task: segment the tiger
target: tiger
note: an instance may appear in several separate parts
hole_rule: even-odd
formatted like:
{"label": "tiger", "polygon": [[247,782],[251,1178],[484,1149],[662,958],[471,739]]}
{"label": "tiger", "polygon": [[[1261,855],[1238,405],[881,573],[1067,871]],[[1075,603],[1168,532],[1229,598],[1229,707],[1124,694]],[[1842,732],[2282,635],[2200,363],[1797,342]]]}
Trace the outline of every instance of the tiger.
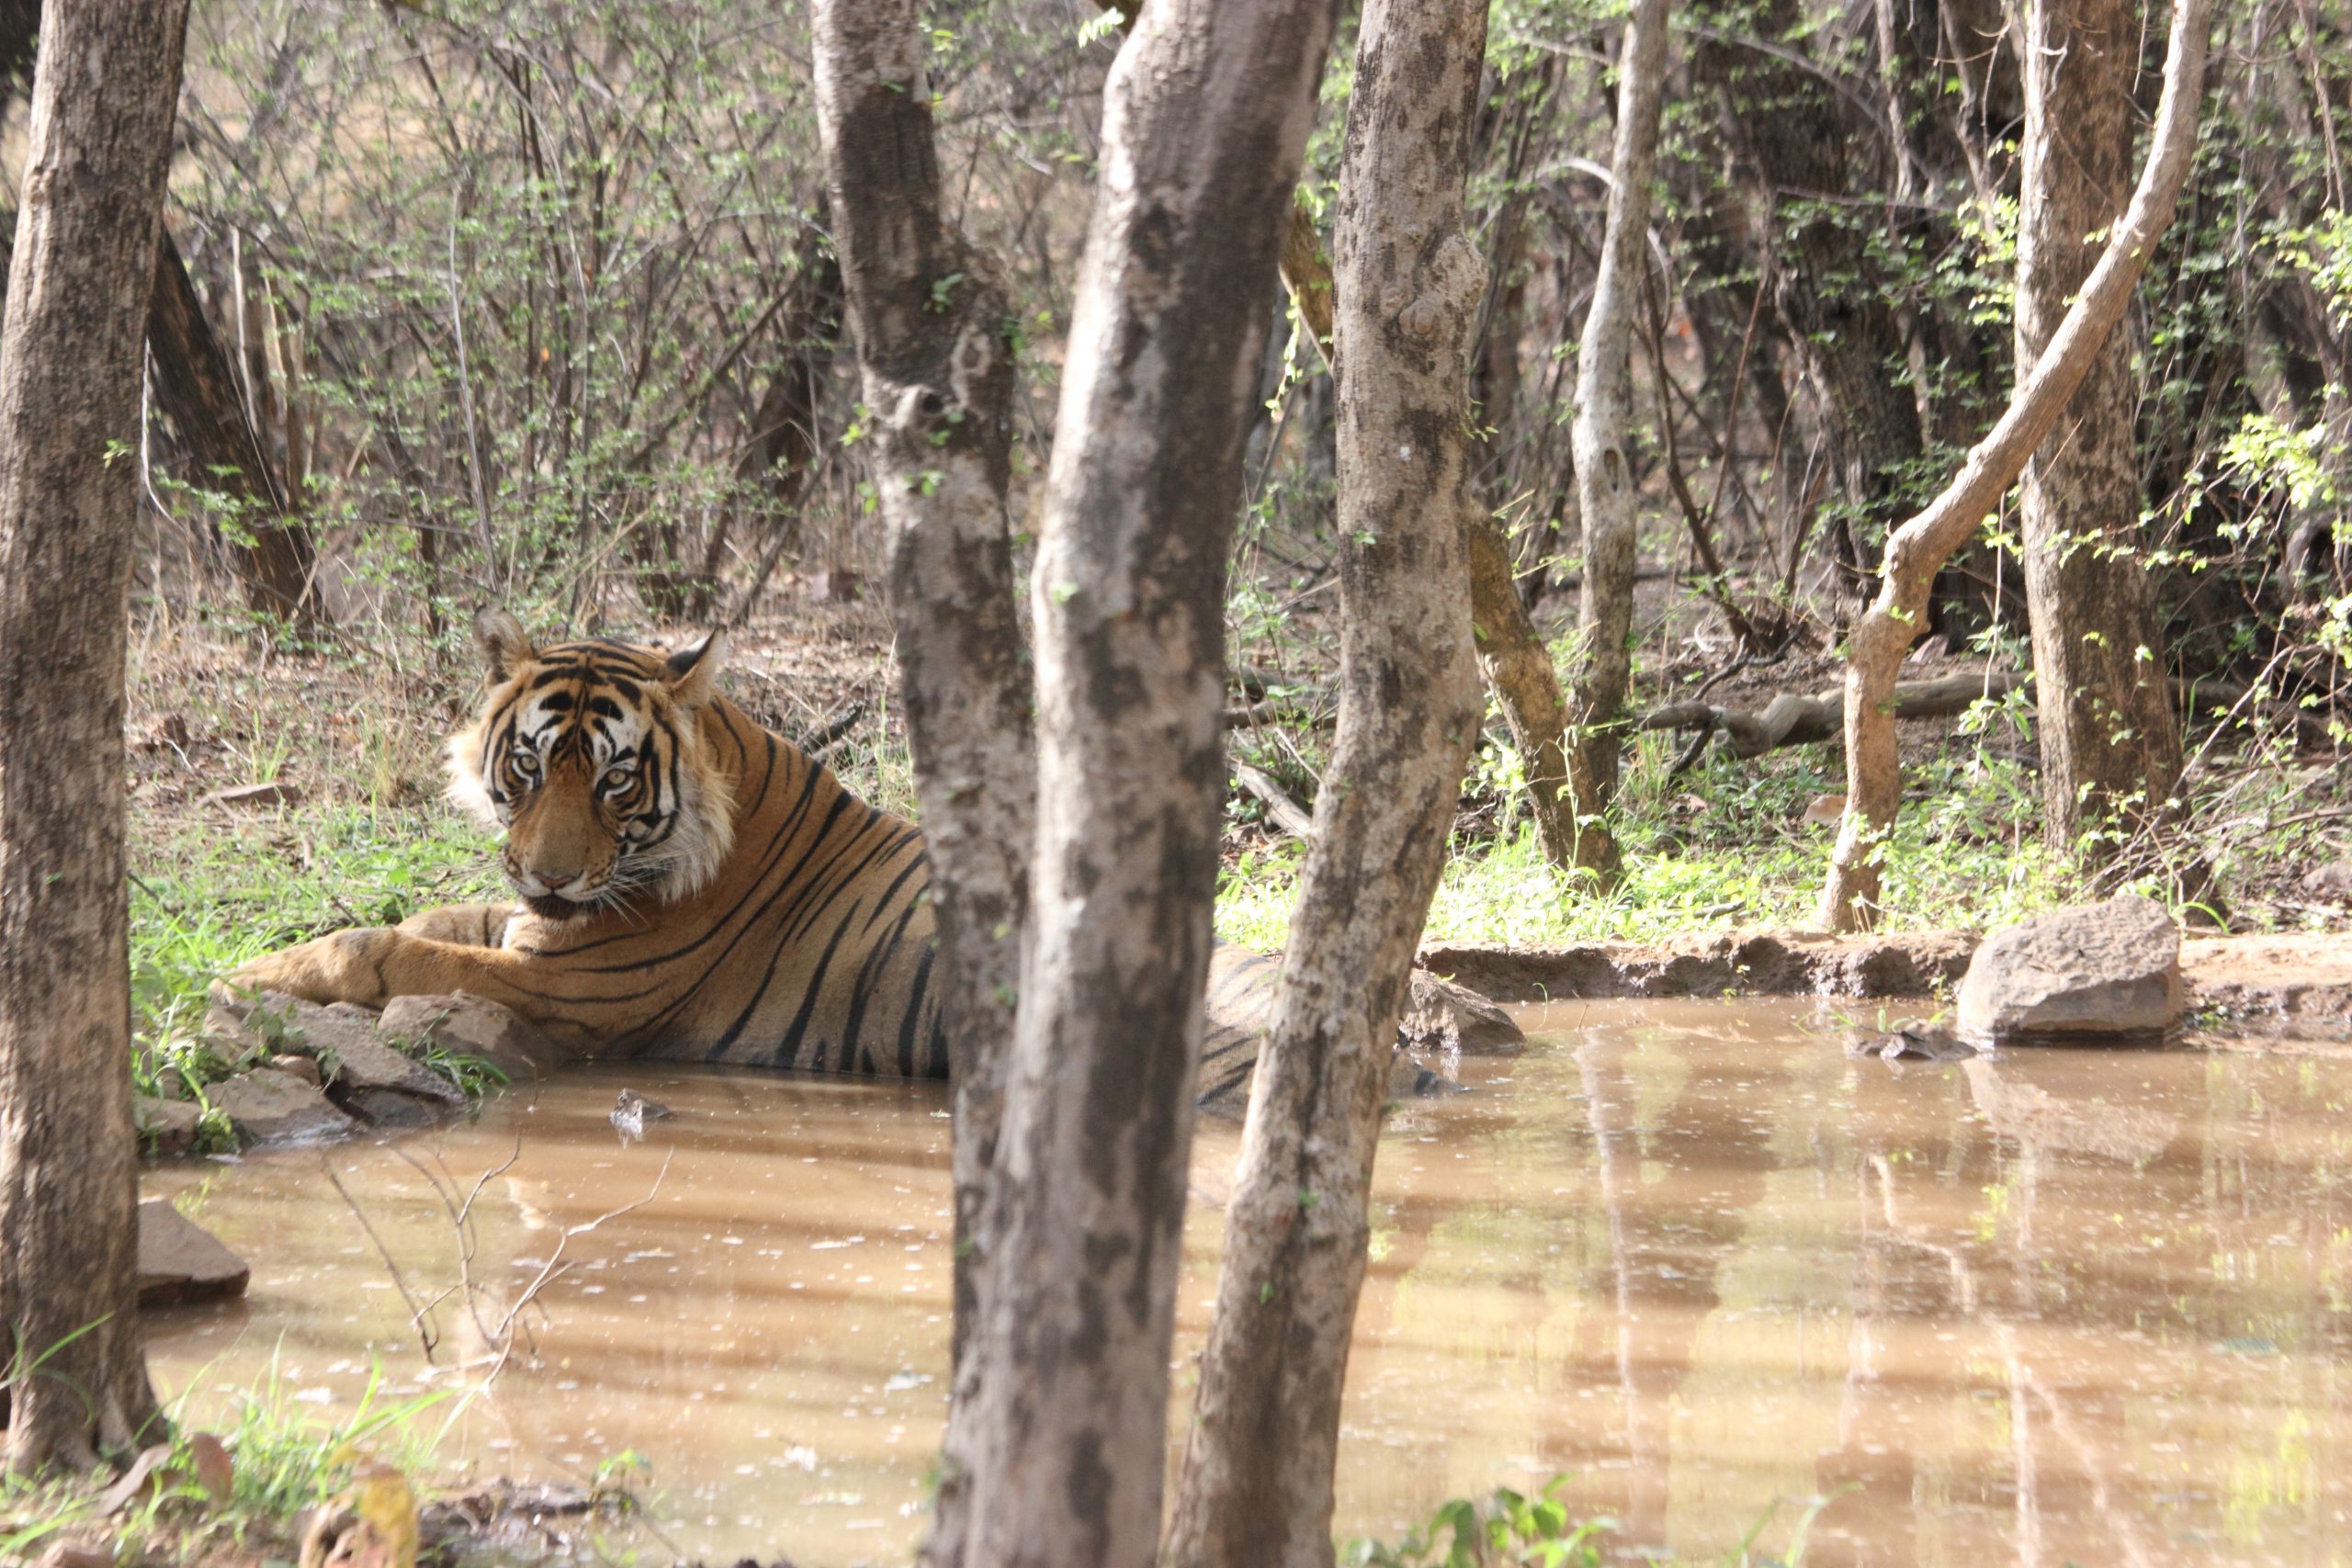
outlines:
{"label": "tiger", "polygon": [[[472,992],[523,1016],[572,1058],[686,1061],[917,1078],[947,1078],[952,1061],[942,1013],[930,869],[916,825],[863,801],[823,762],[753,719],[718,690],[725,636],[717,632],[666,648],[597,637],[537,648],[514,615],[492,608],[476,618],[487,695],[476,717],[447,744],[449,798],[503,835],[500,862],[517,901],[430,908],[391,927],[347,929],[260,957],[223,977],[229,995],[278,992],[307,1001],[380,1009],[397,996]],[[1232,1111],[1243,1101],[1279,974],[1279,960],[1220,942],[1212,954],[1201,1085],[1203,1104]]]}

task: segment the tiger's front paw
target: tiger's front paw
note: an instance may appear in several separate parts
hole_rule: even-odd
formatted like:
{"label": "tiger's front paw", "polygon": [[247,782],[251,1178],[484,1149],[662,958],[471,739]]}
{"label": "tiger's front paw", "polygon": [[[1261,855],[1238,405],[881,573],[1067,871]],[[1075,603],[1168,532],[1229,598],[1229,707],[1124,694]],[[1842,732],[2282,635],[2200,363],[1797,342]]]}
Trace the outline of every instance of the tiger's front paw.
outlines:
{"label": "tiger's front paw", "polygon": [[355,928],[307,942],[250,961],[215,983],[216,988],[244,994],[277,992],[317,1004],[346,1002],[379,1009],[390,999],[382,965],[399,934],[385,928]]}

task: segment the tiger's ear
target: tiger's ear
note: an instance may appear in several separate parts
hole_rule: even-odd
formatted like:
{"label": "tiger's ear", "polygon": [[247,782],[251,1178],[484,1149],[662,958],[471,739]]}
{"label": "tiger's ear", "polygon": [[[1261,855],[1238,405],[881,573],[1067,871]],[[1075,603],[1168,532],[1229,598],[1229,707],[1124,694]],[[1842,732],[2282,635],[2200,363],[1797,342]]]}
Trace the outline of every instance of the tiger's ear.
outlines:
{"label": "tiger's ear", "polygon": [[670,652],[666,660],[667,679],[673,699],[688,709],[699,707],[715,695],[718,671],[725,652],[725,632],[715,630]]}
{"label": "tiger's ear", "polygon": [[536,660],[536,649],[519,619],[504,609],[486,607],[477,612],[474,620],[474,633],[477,645],[486,663],[489,683],[495,686],[512,678],[521,668]]}

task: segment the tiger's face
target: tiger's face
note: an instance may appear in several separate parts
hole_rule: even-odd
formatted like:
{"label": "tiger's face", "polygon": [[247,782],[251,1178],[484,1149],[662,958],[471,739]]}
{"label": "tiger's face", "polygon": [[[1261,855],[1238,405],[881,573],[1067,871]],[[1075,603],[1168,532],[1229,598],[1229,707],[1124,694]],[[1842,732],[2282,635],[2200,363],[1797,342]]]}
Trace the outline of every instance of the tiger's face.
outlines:
{"label": "tiger's face", "polygon": [[707,886],[732,842],[731,795],[699,733],[698,712],[713,696],[723,639],[717,633],[673,651],[600,639],[537,649],[515,617],[504,611],[484,611],[475,621],[490,688],[481,715],[449,744],[450,796],[504,831],[504,873],[527,908],[544,918],[564,919],[642,900],[674,901]]}

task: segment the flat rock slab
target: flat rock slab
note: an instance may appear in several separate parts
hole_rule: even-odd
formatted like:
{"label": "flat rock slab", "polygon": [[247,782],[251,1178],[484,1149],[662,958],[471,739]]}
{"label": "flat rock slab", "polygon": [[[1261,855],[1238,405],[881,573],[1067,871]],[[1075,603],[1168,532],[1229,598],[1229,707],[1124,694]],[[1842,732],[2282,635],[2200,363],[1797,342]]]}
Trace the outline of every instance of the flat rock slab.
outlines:
{"label": "flat rock slab", "polygon": [[345,1136],[355,1129],[352,1117],[328,1100],[319,1089],[288,1075],[265,1069],[225,1080],[209,1087],[206,1092],[212,1105],[226,1113],[243,1145],[294,1145],[323,1142]]}
{"label": "flat rock slab", "polygon": [[1419,965],[1495,1001],[1517,1003],[1565,999],[1761,996],[1817,996],[1859,998],[1926,997],[1960,980],[1977,941],[1972,933],[1949,931],[1847,938],[1784,930],[1690,936],[1655,943],[1611,942],[1549,948],[1432,947],[1420,953]]}
{"label": "flat rock slab", "polygon": [[1992,932],[1979,947],[1959,991],[1957,1026],[1963,1038],[1998,1047],[2049,1044],[2121,1046],[2160,1044],[2179,1023],[2185,1010],[2178,931],[2162,905],[2137,895],[2122,895],[2098,905],[2055,910]]}
{"label": "flat rock slab", "polygon": [[2254,935],[2186,940],[2182,944],[2181,960],[2185,981],[2197,1009],[2219,1015],[2213,1021],[2266,1034],[2352,1034],[2352,933]]}
{"label": "flat rock slab", "polygon": [[249,1267],[225,1246],[178,1212],[167,1199],[149,1199],[139,1203],[137,1261],[141,1306],[184,1304],[241,1295],[249,1282]]}

